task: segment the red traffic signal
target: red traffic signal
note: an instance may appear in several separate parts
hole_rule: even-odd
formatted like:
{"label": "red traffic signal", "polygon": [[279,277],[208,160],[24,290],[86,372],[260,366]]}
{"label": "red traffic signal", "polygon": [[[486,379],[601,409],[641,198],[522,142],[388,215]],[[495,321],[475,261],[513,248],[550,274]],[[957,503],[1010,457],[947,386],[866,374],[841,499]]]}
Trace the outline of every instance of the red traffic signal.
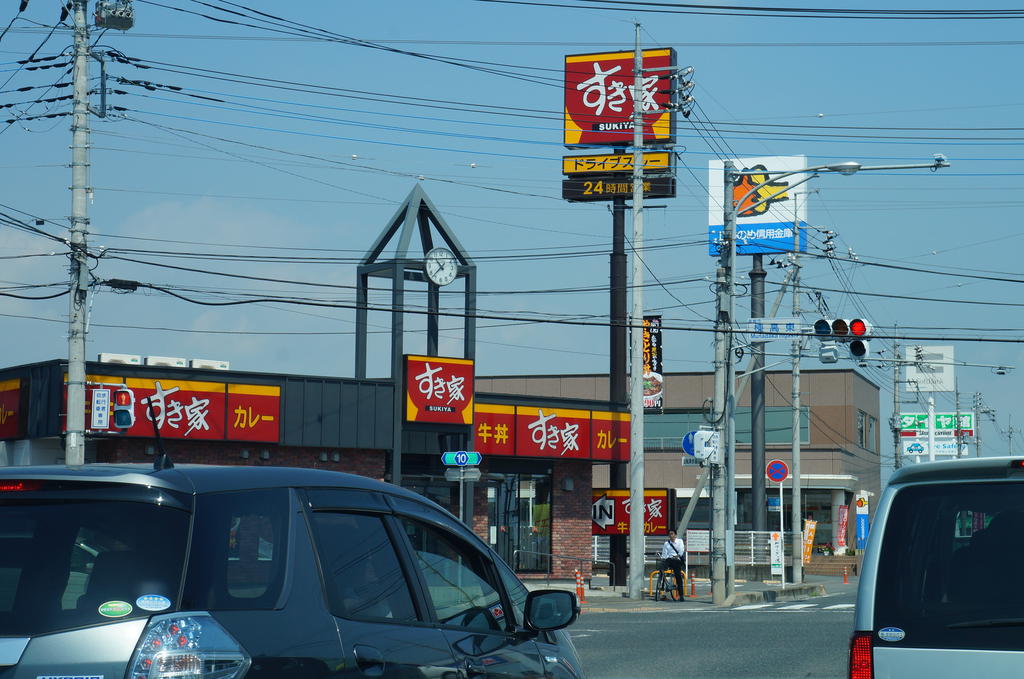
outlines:
{"label": "red traffic signal", "polygon": [[851,320],[849,323],[849,334],[856,337],[865,337],[869,331],[869,324],[862,319],[857,318]]}
{"label": "red traffic signal", "polygon": [[115,427],[124,430],[130,429],[134,425],[135,419],[134,407],[135,403],[134,391],[126,387],[122,387],[114,392],[113,421]]}

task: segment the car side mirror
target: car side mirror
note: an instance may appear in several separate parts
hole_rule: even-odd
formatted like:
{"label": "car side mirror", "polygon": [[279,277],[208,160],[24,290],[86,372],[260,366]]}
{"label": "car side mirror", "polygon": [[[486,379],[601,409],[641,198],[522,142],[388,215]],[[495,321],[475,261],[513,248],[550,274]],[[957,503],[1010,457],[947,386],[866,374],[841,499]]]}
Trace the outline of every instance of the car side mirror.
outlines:
{"label": "car side mirror", "polygon": [[572,624],[577,618],[580,612],[580,608],[574,593],[563,590],[539,590],[529,592],[526,600],[525,611],[525,622],[529,628],[538,631],[551,631],[564,628]]}

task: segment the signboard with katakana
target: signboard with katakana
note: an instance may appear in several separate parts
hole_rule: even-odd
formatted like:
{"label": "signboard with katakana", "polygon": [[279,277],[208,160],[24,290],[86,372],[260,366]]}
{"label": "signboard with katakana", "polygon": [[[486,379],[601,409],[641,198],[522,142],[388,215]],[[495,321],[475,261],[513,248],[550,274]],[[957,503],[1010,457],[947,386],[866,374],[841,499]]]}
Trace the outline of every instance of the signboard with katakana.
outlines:
{"label": "signboard with katakana", "polygon": [[[630,489],[592,489],[592,535],[629,535],[629,530],[631,506]],[[644,489],[644,535],[666,535],[668,530],[668,491],[664,489]]]}
{"label": "signboard with katakana", "polygon": [[[957,436],[970,437],[974,436],[975,413],[971,412],[959,412],[959,425],[957,413],[944,412],[942,413],[935,413],[932,426],[937,436]],[[928,413],[901,413],[899,417],[901,437],[916,437],[926,435],[928,428]]]}

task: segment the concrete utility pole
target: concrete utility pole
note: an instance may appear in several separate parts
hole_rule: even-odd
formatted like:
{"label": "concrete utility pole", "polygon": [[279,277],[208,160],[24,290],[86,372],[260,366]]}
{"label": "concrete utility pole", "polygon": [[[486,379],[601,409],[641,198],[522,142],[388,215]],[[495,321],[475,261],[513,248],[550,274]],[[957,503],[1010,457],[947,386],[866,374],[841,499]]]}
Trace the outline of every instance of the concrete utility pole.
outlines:
{"label": "concrete utility pole", "polygon": [[716,310],[714,344],[714,394],[712,416],[714,431],[718,433],[722,448],[722,458],[712,471],[712,498],[711,577],[713,603],[722,604],[727,596],[726,586],[727,562],[726,556],[727,492],[726,475],[727,461],[733,453],[729,445],[728,427],[732,405],[732,386],[729,371],[731,363],[729,355],[732,343],[733,273],[734,269],[736,213],[734,207],[733,186],[735,178],[735,166],[731,160],[726,160],[724,167],[724,222],[720,247],[719,262],[716,272]]}
{"label": "concrete utility pole", "polygon": [[86,0],[74,0],[74,39],[72,149],[72,210],[70,220],[70,283],[69,306],[68,361],[65,461],[67,465],[82,465],[85,461],[85,353],[87,301],[89,286],[89,272],[86,259],[86,238],[88,231],[87,201],[89,157],[88,64],[88,27],[86,21]]}
{"label": "concrete utility pole", "polygon": [[643,302],[643,148],[643,64],[640,46],[640,23],[635,23],[635,39],[633,97],[633,205],[632,312],[630,319],[631,340],[630,385],[631,440],[630,453],[630,548],[628,592],[630,598],[641,599],[645,557],[644,517],[644,451],[643,360],[642,332],[644,311]]}
{"label": "concrete utility pole", "polygon": [[[894,441],[894,469],[900,469],[902,466],[902,454],[900,404],[900,367],[902,363],[898,341],[894,340],[893,355],[894,355],[893,368],[893,396],[892,419],[892,430]],[[898,335],[898,326],[894,331],[894,335]]]}
{"label": "concrete utility pole", "polygon": [[[803,531],[801,485],[801,397],[800,384],[801,368],[800,364],[803,340],[802,336],[798,336],[793,339],[791,347],[792,357],[791,400],[793,409],[792,416],[792,439],[791,454],[792,488],[791,528],[792,562],[792,580],[795,585],[803,582],[802,565],[803,546],[802,541]],[[800,223],[799,214],[796,208],[796,194],[794,194],[794,234],[792,292],[792,314],[800,328],[800,322]],[[780,505],[780,514],[783,509]]]}

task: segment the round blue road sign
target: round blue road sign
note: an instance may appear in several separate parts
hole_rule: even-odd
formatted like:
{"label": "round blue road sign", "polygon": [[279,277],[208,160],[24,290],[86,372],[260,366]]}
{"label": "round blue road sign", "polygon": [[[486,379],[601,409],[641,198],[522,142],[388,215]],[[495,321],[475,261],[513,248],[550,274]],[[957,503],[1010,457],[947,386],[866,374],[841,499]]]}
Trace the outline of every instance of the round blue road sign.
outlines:
{"label": "round blue road sign", "polygon": [[766,466],[766,474],[769,479],[775,482],[780,483],[784,481],[789,475],[789,467],[784,461],[776,459],[768,462]]}

